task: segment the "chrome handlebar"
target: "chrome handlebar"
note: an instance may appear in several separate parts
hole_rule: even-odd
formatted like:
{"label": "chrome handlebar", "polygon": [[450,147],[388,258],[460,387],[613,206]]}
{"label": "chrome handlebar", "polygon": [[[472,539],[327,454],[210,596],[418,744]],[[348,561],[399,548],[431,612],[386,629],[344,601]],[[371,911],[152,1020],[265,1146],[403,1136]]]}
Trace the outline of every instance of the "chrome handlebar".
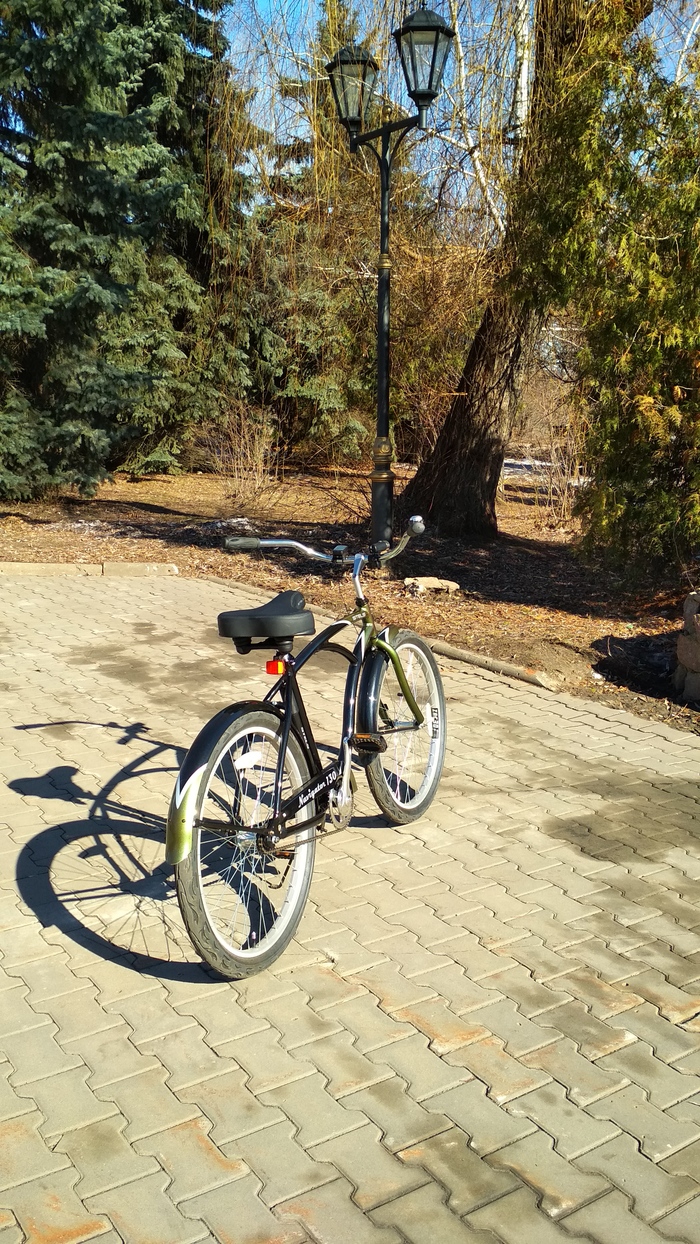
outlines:
{"label": "chrome handlebar", "polygon": [[228,552],[248,552],[268,548],[287,548],[295,550],[310,559],[337,565],[353,566],[355,574],[374,556],[381,566],[402,553],[411,538],[422,535],[426,528],[421,516],[415,515],[409,519],[406,529],[395,547],[379,551],[377,547],[366,554],[348,555],[346,546],[336,546],[332,554],[327,554],[294,540],[252,537],[227,537],[224,546]]}

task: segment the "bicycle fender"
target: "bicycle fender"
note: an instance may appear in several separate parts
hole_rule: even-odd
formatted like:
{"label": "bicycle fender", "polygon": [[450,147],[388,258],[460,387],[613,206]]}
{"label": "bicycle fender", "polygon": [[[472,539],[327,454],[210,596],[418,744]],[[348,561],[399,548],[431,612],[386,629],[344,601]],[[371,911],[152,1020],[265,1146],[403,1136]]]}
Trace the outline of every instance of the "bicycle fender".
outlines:
{"label": "bicycle fender", "polygon": [[[356,732],[361,733],[370,733],[375,728],[376,711],[381,675],[386,666],[388,658],[379,649],[373,649],[365,660],[362,672],[357,700],[356,721]],[[397,635],[403,628],[391,624],[380,632],[379,638],[393,646]]]}
{"label": "bicycle fender", "polygon": [[181,863],[189,854],[192,847],[193,829],[199,781],[219,740],[237,716],[245,712],[260,710],[280,715],[275,706],[258,701],[237,702],[222,710],[206,723],[188,750],[178,775],[169,808],[166,829],[166,863],[173,865]]}

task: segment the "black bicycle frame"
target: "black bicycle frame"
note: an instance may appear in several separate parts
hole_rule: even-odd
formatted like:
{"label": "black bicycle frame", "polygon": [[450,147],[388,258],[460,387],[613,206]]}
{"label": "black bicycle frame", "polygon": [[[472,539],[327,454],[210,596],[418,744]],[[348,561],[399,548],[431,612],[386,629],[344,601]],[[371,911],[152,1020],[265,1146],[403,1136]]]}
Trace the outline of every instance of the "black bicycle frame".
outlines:
{"label": "black bicycle frame", "polygon": [[[282,732],[276,770],[273,815],[264,827],[264,831],[282,839],[304,829],[314,828],[325,820],[330,790],[337,785],[343,770],[343,751],[353,733],[358,686],[366,644],[365,631],[361,632],[352,651],[331,641],[336,634],[351,623],[347,619],[332,624],[311,641],[296,658],[290,655],[285,658],[285,672],[263,699],[270,704],[277,694],[282,693]],[[336,653],[348,661],[344,701],[342,732],[337,760],[323,767],[296,676],[306,663],[322,649]],[[284,767],[290,734],[293,728],[305,749],[311,770],[311,778],[287,800],[282,800]],[[310,819],[292,827],[286,825],[301,809],[314,799],[318,801],[316,814]]]}

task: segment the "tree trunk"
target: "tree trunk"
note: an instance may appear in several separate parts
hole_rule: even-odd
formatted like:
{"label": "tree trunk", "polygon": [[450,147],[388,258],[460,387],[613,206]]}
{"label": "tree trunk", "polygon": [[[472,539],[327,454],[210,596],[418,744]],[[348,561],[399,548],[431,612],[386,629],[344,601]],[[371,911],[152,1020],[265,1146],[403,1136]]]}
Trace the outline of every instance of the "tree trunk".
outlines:
{"label": "tree trunk", "polygon": [[487,539],[497,534],[496,494],[503,461],[517,411],[524,349],[533,336],[537,317],[531,309],[514,307],[509,296],[501,295],[491,299],[487,305],[467,356],[459,386],[435,447],[403,494],[401,507],[421,514],[437,525],[441,534]]}
{"label": "tree trunk", "polygon": [[[573,166],[580,175],[580,152],[577,146],[595,117],[604,88],[596,86],[596,69],[589,78],[580,64],[587,22],[593,12],[597,29],[607,34],[599,48],[615,43],[618,53],[623,41],[653,8],[652,0],[610,0],[591,6],[585,0],[538,0],[535,7],[534,68],[529,122],[520,163],[511,192],[505,233],[497,259],[497,280],[468,353],[457,391],[431,454],[421,465],[400,499],[402,511],[420,513],[435,523],[442,534],[482,540],[497,535],[496,496],[503,461],[518,409],[524,363],[552,302],[551,255],[565,235],[569,212],[558,213],[556,200],[547,220],[547,196],[550,183],[559,188]],[[537,261],[524,266],[524,280],[518,273],[523,248],[529,246]],[[574,70],[574,88],[562,89],[562,73],[571,64]]]}

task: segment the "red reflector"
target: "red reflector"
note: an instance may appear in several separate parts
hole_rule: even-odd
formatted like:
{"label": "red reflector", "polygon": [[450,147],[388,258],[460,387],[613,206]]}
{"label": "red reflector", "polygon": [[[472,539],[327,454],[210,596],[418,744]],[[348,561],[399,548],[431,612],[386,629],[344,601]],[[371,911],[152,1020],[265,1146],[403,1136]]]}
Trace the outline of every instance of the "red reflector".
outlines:
{"label": "red reflector", "polygon": [[266,673],[272,675],[283,675],[285,668],[284,660],[276,659],[266,661]]}

